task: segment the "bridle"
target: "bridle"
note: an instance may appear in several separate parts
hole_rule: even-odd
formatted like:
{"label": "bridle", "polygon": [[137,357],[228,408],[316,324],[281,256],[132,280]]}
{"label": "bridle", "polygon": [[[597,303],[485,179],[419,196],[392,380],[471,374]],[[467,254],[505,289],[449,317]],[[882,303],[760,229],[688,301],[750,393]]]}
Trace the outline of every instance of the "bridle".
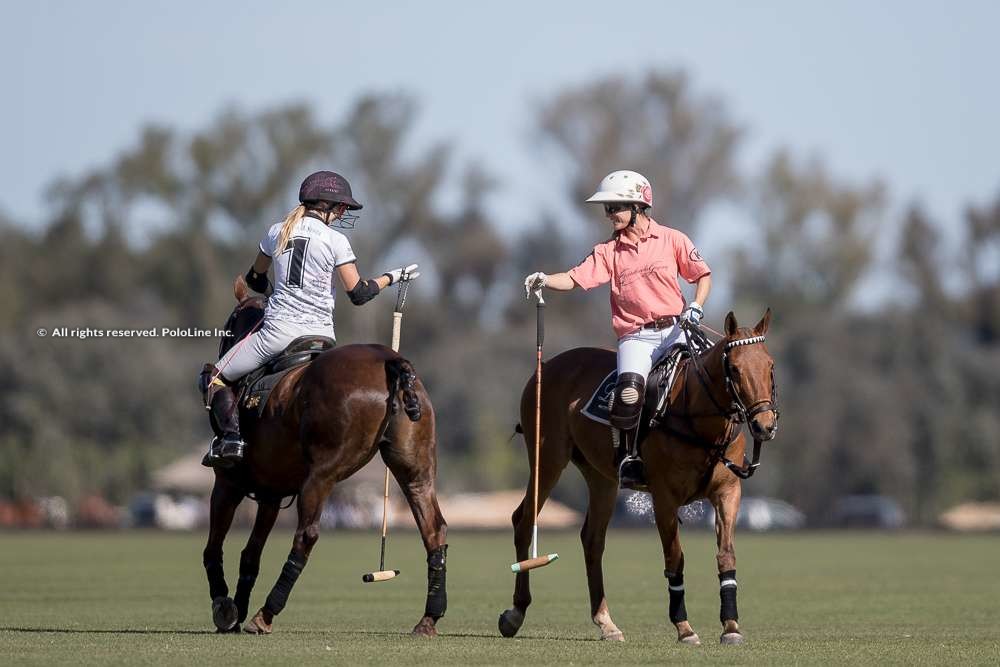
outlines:
{"label": "bridle", "polygon": [[751,419],[762,412],[773,411],[776,420],[781,416],[777,406],[777,394],[773,366],[770,373],[771,389],[770,399],[762,399],[754,403],[748,408],[737,390],[736,384],[732,378],[732,369],[728,351],[735,347],[757,344],[765,341],[765,335],[761,335],[753,337],[726,342],[723,351],[723,362],[726,388],[732,400],[732,404],[727,415],[735,413],[736,421],[749,424]]}
{"label": "bridle", "polygon": [[762,441],[755,434],[752,460],[748,460],[744,454],[744,465],[740,466],[725,457],[724,452],[740,432],[739,426],[745,422],[749,427],[751,419],[757,415],[769,411],[774,412],[775,422],[779,419],[780,413],[777,407],[777,393],[773,367],[770,374],[771,384],[770,398],[758,400],[748,407],[745,400],[741,397],[733,377],[733,371],[729,353],[734,348],[762,343],[767,339],[763,334],[725,342],[722,352],[722,360],[726,392],[730,399],[730,404],[728,408],[722,406],[716,399],[708,377],[700,358],[701,352],[708,350],[712,344],[698,326],[683,319],[680,324],[693,348],[689,358],[696,376],[716,410],[718,415],[726,418],[728,423],[721,440],[710,447],[719,452],[720,460],[729,470],[742,479],[750,478],[759,466]]}

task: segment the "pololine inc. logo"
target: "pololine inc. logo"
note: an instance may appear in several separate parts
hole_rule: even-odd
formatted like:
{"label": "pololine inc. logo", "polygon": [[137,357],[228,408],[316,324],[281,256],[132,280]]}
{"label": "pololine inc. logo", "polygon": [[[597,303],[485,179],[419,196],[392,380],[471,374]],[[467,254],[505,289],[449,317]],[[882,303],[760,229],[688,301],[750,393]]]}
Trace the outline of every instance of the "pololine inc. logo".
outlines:
{"label": "pololine inc. logo", "polygon": [[193,327],[108,328],[75,327],[62,326],[49,329],[40,327],[36,332],[38,337],[86,339],[91,338],[202,338],[207,337],[212,338],[231,337],[233,333],[224,329],[205,329]]}

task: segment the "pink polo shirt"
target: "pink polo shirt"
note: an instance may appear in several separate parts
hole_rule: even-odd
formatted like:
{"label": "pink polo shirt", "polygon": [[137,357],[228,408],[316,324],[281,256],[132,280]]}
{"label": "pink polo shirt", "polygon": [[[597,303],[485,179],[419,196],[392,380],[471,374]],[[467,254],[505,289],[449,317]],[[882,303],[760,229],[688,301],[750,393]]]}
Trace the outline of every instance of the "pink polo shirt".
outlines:
{"label": "pink polo shirt", "polygon": [[689,238],[678,230],[662,226],[651,220],[646,235],[635,245],[622,234],[595,246],[592,253],[581,263],[569,271],[571,278],[586,291],[610,281],[610,299],[613,329],[618,337],[637,331],[644,324],[661,317],[679,315],[684,307],[684,300],[677,278],[678,274],[691,284],[712,272]]}

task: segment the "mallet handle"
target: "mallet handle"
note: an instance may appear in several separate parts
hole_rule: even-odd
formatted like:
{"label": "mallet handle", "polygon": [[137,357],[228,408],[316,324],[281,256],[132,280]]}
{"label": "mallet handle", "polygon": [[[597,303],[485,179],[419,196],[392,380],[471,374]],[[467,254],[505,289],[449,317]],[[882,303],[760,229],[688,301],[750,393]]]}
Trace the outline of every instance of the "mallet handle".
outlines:
{"label": "mallet handle", "polygon": [[532,556],[537,557],[537,519],[539,512],[538,502],[539,490],[541,418],[542,368],[542,352],[544,336],[544,302],[539,298],[536,307],[537,331],[536,369],[536,396],[534,452],[533,491],[533,523],[535,527],[533,531],[532,548]]}

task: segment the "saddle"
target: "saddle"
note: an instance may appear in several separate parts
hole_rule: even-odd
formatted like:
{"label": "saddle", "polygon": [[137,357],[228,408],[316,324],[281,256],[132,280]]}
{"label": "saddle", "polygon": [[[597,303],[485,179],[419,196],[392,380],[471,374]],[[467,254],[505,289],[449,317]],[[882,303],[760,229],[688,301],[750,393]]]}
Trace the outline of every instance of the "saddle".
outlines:
{"label": "saddle", "polygon": [[[647,379],[642,413],[643,417],[639,426],[640,442],[647,431],[650,420],[660,414],[665,407],[680,362],[690,354],[689,348],[682,343],[673,346],[656,362]],[[610,403],[617,381],[618,370],[614,370],[604,378],[580,413],[592,420],[609,426]]]}
{"label": "saddle", "polygon": [[286,374],[292,370],[310,362],[321,353],[335,346],[335,340],[325,336],[301,336],[292,341],[283,351],[260,368],[248,374],[240,383],[240,405],[245,409],[252,412],[256,417],[260,417],[267,403],[270,393]]}

